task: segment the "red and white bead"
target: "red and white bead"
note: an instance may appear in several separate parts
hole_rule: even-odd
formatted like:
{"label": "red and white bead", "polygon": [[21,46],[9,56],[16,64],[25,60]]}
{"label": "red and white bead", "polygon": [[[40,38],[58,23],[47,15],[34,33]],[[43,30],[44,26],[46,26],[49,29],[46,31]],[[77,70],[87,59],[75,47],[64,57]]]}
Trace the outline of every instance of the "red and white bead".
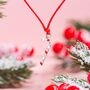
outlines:
{"label": "red and white bead", "polygon": [[48,44],[45,51],[43,56],[42,57],[41,62],[40,60],[40,65],[43,65],[44,62],[50,49],[51,47],[51,35],[49,31],[46,35],[46,38],[44,39],[42,39],[48,42]]}

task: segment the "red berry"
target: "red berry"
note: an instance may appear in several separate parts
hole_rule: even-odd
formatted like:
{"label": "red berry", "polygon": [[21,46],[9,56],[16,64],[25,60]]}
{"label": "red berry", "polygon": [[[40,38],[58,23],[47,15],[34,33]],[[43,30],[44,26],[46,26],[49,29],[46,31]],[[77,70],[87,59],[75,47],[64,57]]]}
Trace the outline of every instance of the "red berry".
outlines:
{"label": "red berry", "polygon": [[17,47],[12,47],[14,48],[10,48],[10,52],[13,53],[11,52],[15,53],[19,51],[19,48]]}
{"label": "red berry", "polygon": [[69,85],[70,84],[64,83],[62,84],[58,87],[58,90],[67,90],[67,89]]}
{"label": "red berry", "polygon": [[83,31],[81,30],[77,32],[77,34],[76,39],[82,42],[84,42],[83,35],[82,37]]}
{"label": "red berry", "polygon": [[[65,53],[65,57],[68,57],[70,55],[68,51],[66,50],[68,49],[66,49]],[[70,49],[71,49],[72,46],[67,46],[66,48]]]}
{"label": "red berry", "polygon": [[67,90],[80,90],[78,87],[74,86],[69,86]]}
{"label": "red berry", "polygon": [[23,56],[17,56],[17,60],[21,61],[25,58]]}
{"label": "red berry", "polygon": [[15,47],[14,50],[14,52],[18,52],[19,51],[18,47]]}
{"label": "red berry", "polygon": [[69,27],[65,29],[64,33],[64,37],[68,40],[70,40],[74,38],[75,37],[75,33],[76,31],[74,27]]}
{"label": "red berry", "polygon": [[65,52],[65,56],[66,58],[69,54],[67,50]]}
{"label": "red berry", "polygon": [[89,72],[87,78],[89,85],[90,83],[90,73]]}
{"label": "red berry", "polygon": [[86,42],[85,44],[87,45],[90,50],[90,42]]}
{"label": "red berry", "polygon": [[46,86],[45,90],[58,90],[58,86],[56,85],[51,85],[47,87]]}
{"label": "red berry", "polygon": [[62,50],[64,46],[62,43],[55,43],[53,47],[53,51],[55,54],[59,54]]}
{"label": "red berry", "polygon": [[26,55],[30,57],[31,56],[33,56],[34,52],[34,48],[30,49],[32,50],[27,50]]}
{"label": "red berry", "polygon": [[89,39],[90,33],[89,32],[83,29],[82,29],[78,31],[76,37],[76,39],[84,43],[86,42],[90,42],[90,37]]}

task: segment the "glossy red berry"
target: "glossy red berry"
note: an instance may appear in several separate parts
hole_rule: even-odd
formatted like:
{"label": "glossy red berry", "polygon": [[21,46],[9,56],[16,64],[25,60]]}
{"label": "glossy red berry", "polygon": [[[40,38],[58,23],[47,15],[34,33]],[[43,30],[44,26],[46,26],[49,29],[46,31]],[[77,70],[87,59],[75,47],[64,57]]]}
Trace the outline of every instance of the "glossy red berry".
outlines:
{"label": "glossy red berry", "polygon": [[18,47],[15,47],[14,50],[14,52],[18,52],[19,51]]}
{"label": "glossy red berry", "polygon": [[55,54],[59,54],[62,50],[64,46],[64,44],[57,42],[59,43],[55,43],[53,46],[53,51]]}
{"label": "glossy red berry", "polygon": [[31,56],[33,56],[34,52],[34,48],[30,49],[32,50],[27,50],[26,55],[30,57]]}
{"label": "glossy red berry", "polygon": [[62,84],[58,87],[58,90],[67,90],[67,89],[69,85],[70,84],[64,83]]}
{"label": "glossy red berry", "polygon": [[24,57],[20,55],[21,56],[17,56],[17,60],[21,61],[25,58]]}
{"label": "glossy red berry", "polygon": [[70,40],[74,38],[75,36],[76,31],[74,27],[69,27],[65,29],[64,33],[64,37],[68,40]]}
{"label": "glossy red berry", "polygon": [[66,89],[69,90],[81,90],[76,86],[70,86]]}
{"label": "glossy red berry", "polygon": [[66,48],[71,49],[72,46],[68,45],[70,46],[66,46],[65,55],[65,57],[68,57],[70,55],[68,51],[66,50],[68,49]]}
{"label": "glossy red berry", "polygon": [[19,48],[16,46],[11,48],[10,49],[11,54],[12,52],[15,53],[19,51]]}
{"label": "glossy red berry", "polygon": [[85,42],[85,43],[88,47],[90,50],[90,42]]}
{"label": "glossy red berry", "polygon": [[81,30],[77,32],[77,34],[76,39],[84,43],[83,35],[83,31]]}
{"label": "glossy red berry", "polygon": [[89,72],[87,78],[89,85],[90,83],[90,73]]}
{"label": "glossy red berry", "polygon": [[46,90],[58,90],[58,86],[56,85],[49,85],[49,86],[44,89]]}
{"label": "glossy red berry", "polygon": [[76,35],[78,40],[84,43],[86,42],[90,42],[90,37],[89,39],[90,35],[90,33],[86,30],[82,29],[78,31]]}

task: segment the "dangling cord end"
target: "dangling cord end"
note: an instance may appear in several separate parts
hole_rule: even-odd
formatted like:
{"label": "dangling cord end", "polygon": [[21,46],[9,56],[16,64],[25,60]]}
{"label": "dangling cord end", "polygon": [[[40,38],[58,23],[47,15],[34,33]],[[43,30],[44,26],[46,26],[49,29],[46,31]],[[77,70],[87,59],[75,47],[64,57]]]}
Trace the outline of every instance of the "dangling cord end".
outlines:
{"label": "dangling cord end", "polygon": [[43,62],[41,60],[40,63],[41,67],[43,64]]}
{"label": "dangling cord end", "polygon": [[47,54],[48,54],[51,47],[51,38],[50,29],[45,29],[46,34],[46,38],[45,39],[48,43],[48,44],[44,53],[45,53],[42,57],[42,61],[40,61],[40,65],[44,65],[43,64],[47,56]]}

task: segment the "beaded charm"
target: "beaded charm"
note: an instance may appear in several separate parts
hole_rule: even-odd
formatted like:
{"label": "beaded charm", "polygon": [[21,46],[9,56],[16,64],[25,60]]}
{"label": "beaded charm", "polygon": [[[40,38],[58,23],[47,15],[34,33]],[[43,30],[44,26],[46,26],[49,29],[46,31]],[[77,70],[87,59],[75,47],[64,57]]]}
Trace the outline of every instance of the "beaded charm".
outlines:
{"label": "beaded charm", "polygon": [[66,1],[64,0],[62,1],[53,14],[50,19],[48,23],[47,27],[46,27],[40,18],[29,4],[26,0],[24,0],[24,1],[28,7],[33,13],[37,18],[41,24],[46,34],[46,40],[48,43],[48,44],[45,51],[45,55],[43,55],[42,60],[40,63],[42,66],[44,62],[49,51],[51,46],[51,41],[50,37],[51,37],[50,29],[49,28],[52,21],[57,12],[61,7],[64,3]]}

